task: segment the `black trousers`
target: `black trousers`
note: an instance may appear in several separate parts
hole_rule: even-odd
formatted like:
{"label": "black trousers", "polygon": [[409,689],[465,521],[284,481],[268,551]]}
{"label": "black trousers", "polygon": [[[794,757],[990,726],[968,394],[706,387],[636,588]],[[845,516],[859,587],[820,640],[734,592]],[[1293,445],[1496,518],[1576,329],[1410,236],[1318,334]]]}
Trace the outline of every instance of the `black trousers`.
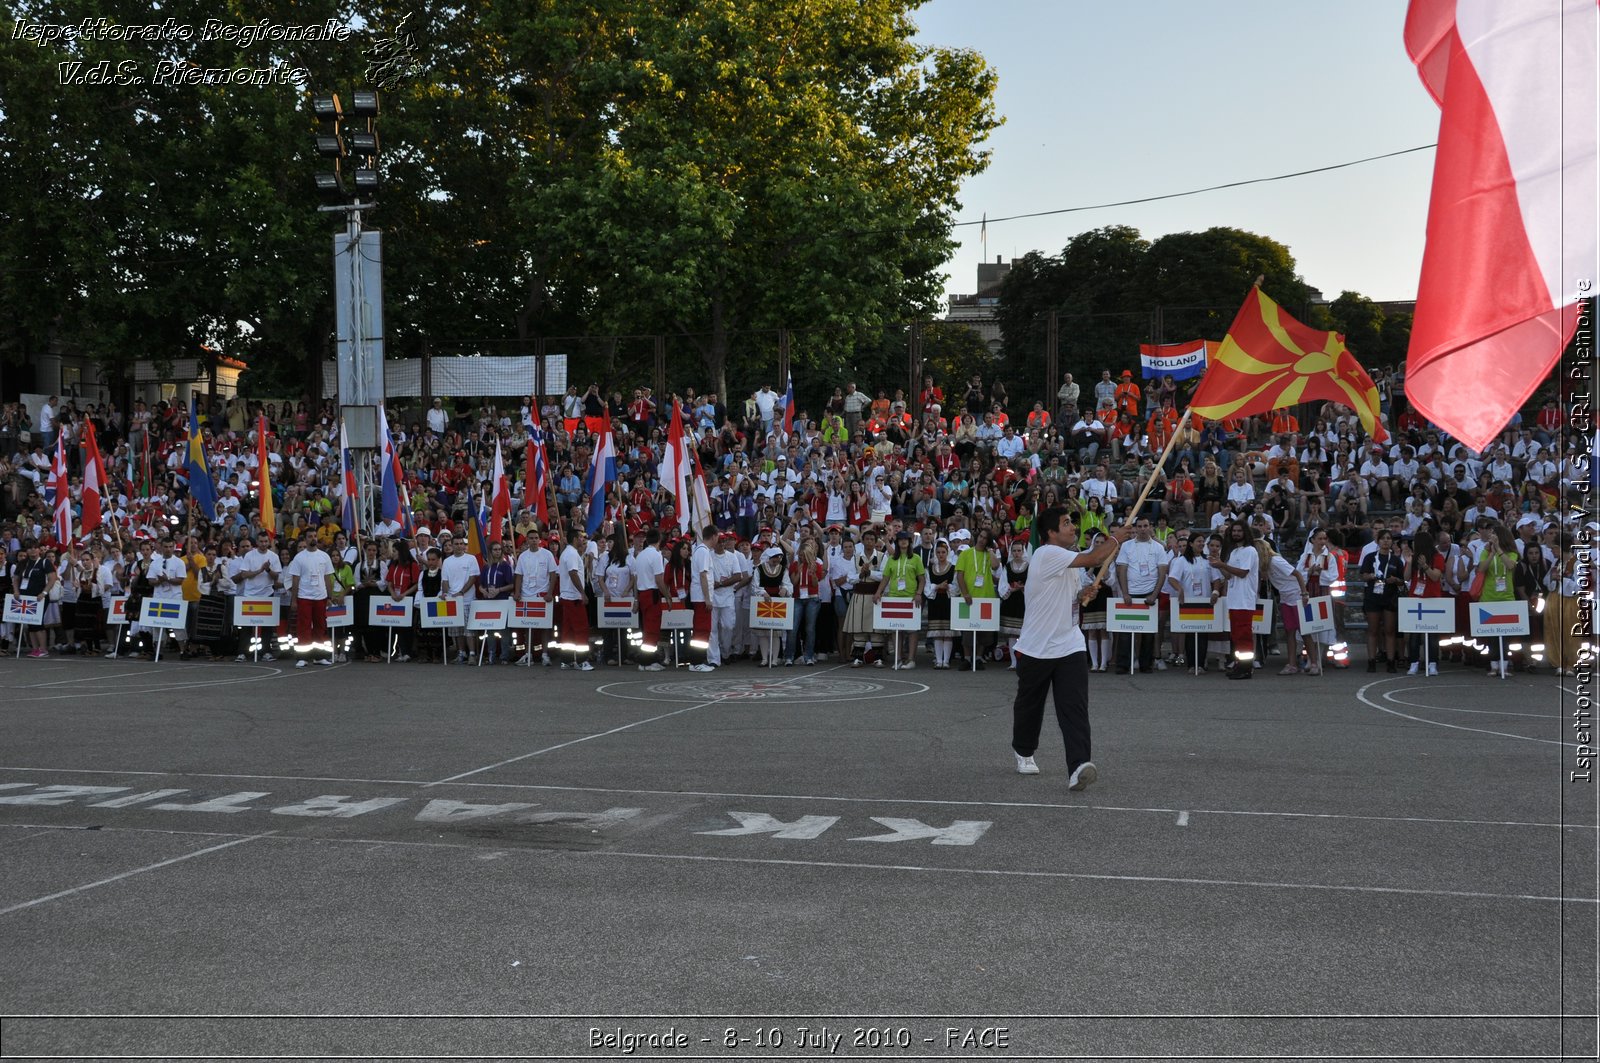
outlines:
{"label": "black trousers", "polygon": [[1032,756],[1038,747],[1042,726],[1046,694],[1053,692],[1056,717],[1064,738],[1067,768],[1070,772],[1091,758],[1088,707],[1088,661],[1086,652],[1077,652],[1061,658],[1037,659],[1018,654],[1018,690],[1014,706],[1013,749],[1019,755]]}
{"label": "black trousers", "polygon": [[1138,640],[1136,644],[1137,667],[1142,670],[1150,670],[1153,666],[1158,634],[1131,633],[1113,633],[1113,659],[1111,663],[1114,668],[1125,668],[1129,666],[1130,656],[1130,639]]}

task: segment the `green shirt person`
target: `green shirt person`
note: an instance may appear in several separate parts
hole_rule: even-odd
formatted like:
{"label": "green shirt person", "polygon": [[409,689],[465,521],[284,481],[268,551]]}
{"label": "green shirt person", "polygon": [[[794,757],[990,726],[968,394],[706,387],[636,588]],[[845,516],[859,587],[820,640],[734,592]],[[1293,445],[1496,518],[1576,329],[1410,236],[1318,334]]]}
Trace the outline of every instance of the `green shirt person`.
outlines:
{"label": "green shirt person", "polygon": [[914,598],[920,595],[925,577],[925,567],[921,558],[909,551],[910,538],[909,533],[902,533],[903,538],[896,540],[896,554],[884,561],[880,597],[903,598]]}
{"label": "green shirt person", "polygon": [[974,598],[998,598],[999,592],[994,575],[994,559],[988,547],[987,534],[980,533],[979,540],[974,546],[961,552],[955,563],[955,575],[958,591],[969,604]]}

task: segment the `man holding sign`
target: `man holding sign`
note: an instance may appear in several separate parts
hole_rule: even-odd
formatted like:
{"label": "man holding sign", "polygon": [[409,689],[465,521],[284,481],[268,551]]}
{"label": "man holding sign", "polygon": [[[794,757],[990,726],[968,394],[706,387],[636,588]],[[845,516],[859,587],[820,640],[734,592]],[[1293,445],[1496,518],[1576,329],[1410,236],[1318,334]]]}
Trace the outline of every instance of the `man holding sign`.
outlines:
{"label": "man holding sign", "polygon": [[1038,525],[1044,541],[1036,550],[1029,566],[1027,610],[1019,637],[1012,647],[1017,658],[1018,691],[1014,705],[1013,749],[1019,774],[1039,773],[1034,757],[1040,737],[1046,693],[1053,691],[1057,719],[1063,735],[1069,778],[1068,790],[1082,790],[1097,779],[1097,769],[1090,759],[1090,726],[1088,716],[1088,670],[1086,642],[1077,621],[1082,578],[1078,570],[1098,567],[1113,557],[1133,532],[1126,524],[1118,527],[1088,551],[1075,551],[1079,533],[1072,511],[1053,505],[1039,514]]}

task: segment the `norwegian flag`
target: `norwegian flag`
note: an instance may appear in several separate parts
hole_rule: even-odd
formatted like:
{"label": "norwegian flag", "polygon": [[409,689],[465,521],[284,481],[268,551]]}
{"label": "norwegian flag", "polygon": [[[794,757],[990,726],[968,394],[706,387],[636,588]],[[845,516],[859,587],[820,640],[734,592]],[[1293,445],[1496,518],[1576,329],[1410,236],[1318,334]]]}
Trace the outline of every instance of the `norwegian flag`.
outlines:
{"label": "norwegian flag", "polygon": [[512,618],[517,621],[542,621],[548,618],[550,611],[548,602],[542,599],[514,602]]}
{"label": "norwegian flag", "polygon": [[525,483],[524,506],[531,504],[541,525],[548,523],[547,495],[548,491],[548,473],[544,434],[538,425],[530,425],[525,468]]}
{"label": "norwegian flag", "polygon": [[56,540],[62,546],[70,545],[72,537],[72,512],[65,449],[64,432],[57,437],[57,448],[51,475],[51,486],[53,493],[53,533]]}

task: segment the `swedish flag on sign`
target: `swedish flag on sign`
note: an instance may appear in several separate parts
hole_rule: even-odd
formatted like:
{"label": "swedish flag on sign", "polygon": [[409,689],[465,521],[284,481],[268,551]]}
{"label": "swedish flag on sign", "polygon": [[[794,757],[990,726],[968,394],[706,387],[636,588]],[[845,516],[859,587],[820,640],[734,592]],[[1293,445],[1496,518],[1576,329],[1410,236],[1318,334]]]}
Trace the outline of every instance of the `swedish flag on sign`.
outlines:
{"label": "swedish flag on sign", "polygon": [[149,619],[156,620],[179,620],[182,614],[182,602],[160,601],[151,600],[146,603],[146,614]]}

